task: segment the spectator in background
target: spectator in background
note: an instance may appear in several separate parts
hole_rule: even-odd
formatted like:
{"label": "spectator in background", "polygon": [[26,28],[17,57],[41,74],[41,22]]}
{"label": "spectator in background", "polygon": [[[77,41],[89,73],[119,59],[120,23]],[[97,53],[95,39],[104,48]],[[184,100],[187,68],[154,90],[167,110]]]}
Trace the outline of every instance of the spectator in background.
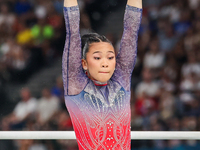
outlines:
{"label": "spectator in background", "polygon": [[186,76],[183,76],[182,80],[181,78],[180,87],[180,91],[183,92],[188,92],[186,91],[191,92],[193,92],[196,88],[197,83],[198,85],[198,77],[193,73],[190,74]]}
{"label": "spectator in background", "polygon": [[17,33],[16,36],[16,40],[19,45],[26,45],[32,42],[33,38],[33,36],[30,29],[27,25],[26,23],[22,23],[20,27],[20,29]]}
{"label": "spectator in background", "polygon": [[164,52],[163,54],[160,50],[159,52],[158,41],[156,40],[152,40],[154,41],[150,41],[149,51],[145,54],[144,58],[144,62],[143,63],[145,68],[150,68],[152,70],[152,74],[154,78],[158,78],[160,76],[161,70],[165,63],[165,57]]}
{"label": "spectator in background", "polygon": [[195,52],[193,50],[192,52],[188,52],[187,55],[187,62],[182,66],[182,70],[181,71],[183,76],[185,77],[191,75],[193,73],[198,76],[200,76],[200,65],[198,61],[197,60],[197,56]]}
{"label": "spectator in background", "polygon": [[187,32],[186,31],[186,36],[184,38],[184,45],[185,49],[189,51],[193,49],[197,41],[195,41],[194,30],[193,28],[189,28]]}
{"label": "spectator in background", "polygon": [[161,75],[159,80],[160,84],[160,88],[165,91],[167,91],[173,93],[177,90],[176,83],[175,85],[175,80],[177,75],[175,70],[169,66],[165,65],[167,66],[163,67],[163,68],[160,75]]}
{"label": "spectator in background", "polygon": [[[60,31],[60,28],[62,28],[63,19],[61,15],[57,12],[53,6],[53,4],[49,6],[51,7],[48,9],[47,10],[48,19],[47,22],[48,23],[55,29],[53,30]],[[58,32],[55,32],[55,36],[56,34]]]}
{"label": "spectator in background", "polygon": [[36,140],[38,141],[30,140],[20,140],[16,142],[17,144],[17,149],[20,150],[47,150],[51,147],[47,147],[47,145],[46,145],[40,141]]}
{"label": "spectator in background", "polygon": [[26,48],[22,46],[17,44],[15,40],[13,38],[9,38],[2,44],[1,51],[3,51],[2,61],[5,65],[8,72],[8,76],[9,80],[20,82],[20,81],[24,81],[31,72],[32,71],[27,72],[29,71],[26,72],[26,69],[30,67],[29,65],[30,63],[30,56],[31,56],[29,51],[25,49]]}
{"label": "spectator in background", "polygon": [[46,18],[42,18],[38,19],[37,25],[36,23],[31,29],[31,34],[34,40],[34,43],[37,45],[39,45],[47,39],[51,39],[52,38],[54,34],[54,30],[52,26],[51,25],[47,23]]}
{"label": "spectator in background", "polygon": [[[36,17],[37,18],[41,19],[47,17],[47,3],[45,1],[41,1],[37,0],[35,3],[36,8],[35,6],[34,9],[35,10],[33,10]],[[50,1],[49,3],[51,3]]]}
{"label": "spectator in background", "polygon": [[26,119],[27,119],[33,115],[34,116],[36,112],[38,104],[36,98],[32,97],[29,89],[27,88],[23,88],[21,91],[21,101],[18,102],[13,111],[13,112],[4,118],[4,121],[11,130],[22,129],[26,124]]}
{"label": "spectator in background", "polygon": [[58,76],[56,79],[56,84],[55,85],[51,90],[52,95],[53,95],[59,98],[60,102],[60,103],[64,109],[66,108],[64,100],[64,92],[63,81],[62,76]]}
{"label": "spectator in background", "polygon": [[49,122],[52,117],[59,111],[59,99],[51,94],[50,90],[48,88],[44,88],[42,91],[42,97],[39,99],[38,104],[37,114],[38,114],[37,118],[37,122],[42,126],[45,126],[47,122]]}
{"label": "spectator in background", "polygon": [[162,52],[167,53],[171,51],[177,43],[179,39],[179,37],[175,32],[173,26],[168,22],[167,21],[163,31],[159,31],[159,34],[158,35],[160,48]]}
{"label": "spectator in background", "polygon": [[9,7],[6,3],[2,3],[0,6],[0,33],[4,33],[5,34],[1,34],[1,37],[0,42],[2,42],[1,40],[2,40],[12,34],[12,28],[14,23],[16,19],[15,15],[14,14],[10,12]]}
{"label": "spectator in background", "polygon": [[9,69],[23,70],[25,68],[28,57],[24,51],[22,46],[18,45],[15,41],[14,39],[10,38],[9,38],[5,41],[6,42],[2,44],[2,48],[1,49],[4,54],[4,55],[2,59],[5,64],[6,64]]}
{"label": "spectator in background", "polygon": [[174,24],[174,29],[177,34],[182,35],[186,33],[191,26],[191,20],[190,22],[191,18],[191,11],[189,9],[185,9],[183,10],[182,10],[180,14],[181,14],[180,17],[179,21]]}
{"label": "spectator in background", "polygon": [[144,67],[154,69],[160,69],[162,66],[163,68],[165,57],[163,53],[159,51],[158,42],[156,41],[150,41],[150,46],[149,51],[145,54],[144,59]]}
{"label": "spectator in background", "polygon": [[174,117],[175,113],[175,98],[171,92],[163,91],[160,98],[159,103],[160,119],[162,119],[164,121],[168,120],[173,117]]}
{"label": "spectator in background", "polygon": [[189,4],[191,10],[196,10],[198,7],[200,3],[200,1],[198,0],[188,0]]}
{"label": "spectator in background", "polygon": [[147,95],[152,98],[156,98],[158,96],[159,92],[160,85],[156,82],[153,79],[151,70],[148,68],[144,68],[142,72],[142,74],[143,80],[137,85],[136,89],[136,93],[137,97],[140,97],[145,91],[146,95]]}
{"label": "spectator in background", "polygon": [[59,112],[57,116],[57,120],[58,118],[57,122],[58,126],[58,130],[62,131],[71,130],[69,131],[73,130],[72,122],[68,112],[65,111],[67,110],[63,110],[59,111]]}
{"label": "spectator in background", "polygon": [[135,107],[136,114],[142,116],[142,117],[147,116],[153,112],[158,108],[155,107],[157,107],[154,99],[150,97],[144,92],[142,93],[144,94],[140,94],[139,97],[136,98]]}

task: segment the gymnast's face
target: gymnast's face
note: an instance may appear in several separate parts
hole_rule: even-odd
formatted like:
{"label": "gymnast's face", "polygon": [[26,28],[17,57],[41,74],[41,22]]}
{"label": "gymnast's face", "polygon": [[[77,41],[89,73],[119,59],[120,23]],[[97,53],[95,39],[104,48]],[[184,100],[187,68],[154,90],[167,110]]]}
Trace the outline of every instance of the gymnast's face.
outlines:
{"label": "gymnast's face", "polygon": [[89,49],[89,50],[86,55],[86,60],[83,59],[82,62],[83,69],[88,71],[90,79],[96,80],[100,82],[106,82],[110,79],[114,72],[116,63],[115,52],[113,47],[110,43],[106,42],[97,42],[99,43],[94,43],[90,44]]}

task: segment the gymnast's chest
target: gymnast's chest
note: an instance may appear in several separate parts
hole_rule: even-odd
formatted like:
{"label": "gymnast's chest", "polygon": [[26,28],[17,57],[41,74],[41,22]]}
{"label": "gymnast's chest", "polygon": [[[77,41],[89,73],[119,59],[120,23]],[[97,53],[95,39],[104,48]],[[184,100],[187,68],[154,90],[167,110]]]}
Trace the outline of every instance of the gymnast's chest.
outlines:
{"label": "gymnast's chest", "polygon": [[101,116],[104,114],[105,115],[109,115],[109,114],[114,116],[118,115],[124,111],[125,109],[129,108],[130,104],[129,98],[130,99],[129,93],[126,93],[122,88],[116,93],[110,93],[108,89],[104,91],[99,90],[99,91],[94,93],[92,92],[89,93],[84,91],[80,94],[82,95],[72,99],[71,98],[71,102],[79,109],[79,112],[83,114],[88,113],[92,115]]}
{"label": "gymnast's chest", "polygon": [[90,114],[91,118],[93,115],[97,117],[101,117],[105,118],[107,116],[116,116],[123,115],[126,110],[129,110],[130,106],[130,92],[125,91],[123,87],[118,84],[119,83],[111,82],[107,85],[109,86],[99,87],[95,86],[92,82],[89,82],[88,84],[82,92],[78,95],[74,96],[70,96],[66,98],[66,103],[68,107],[72,108],[71,112],[77,116],[89,114]]}

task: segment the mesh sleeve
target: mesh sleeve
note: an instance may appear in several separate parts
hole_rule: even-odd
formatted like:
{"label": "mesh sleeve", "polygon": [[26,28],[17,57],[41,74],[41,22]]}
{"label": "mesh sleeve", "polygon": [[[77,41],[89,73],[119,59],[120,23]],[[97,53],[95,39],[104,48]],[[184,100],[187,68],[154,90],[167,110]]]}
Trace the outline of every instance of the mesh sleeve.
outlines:
{"label": "mesh sleeve", "polygon": [[123,34],[120,45],[120,49],[118,54],[116,58],[116,69],[113,75],[112,79],[120,83],[123,88],[128,91],[130,90],[130,85],[131,75],[134,68],[137,57],[137,45],[138,33],[141,21],[142,15],[142,9],[127,5],[126,8],[124,16],[124,29]]}
{"label": "mesh sleeve", "polygon": [[81,41],[79,29],[80,17],[79,9],[77,5],[72,7],[64,7],[64,14],[66,29],[66,39],[65,44],[62,61],[62,67],[63,81],[64,85],[65,95],[76,95],[80,93],[85,87],[88,81],[88,79],[84,72],[82,68],[81,59]]}

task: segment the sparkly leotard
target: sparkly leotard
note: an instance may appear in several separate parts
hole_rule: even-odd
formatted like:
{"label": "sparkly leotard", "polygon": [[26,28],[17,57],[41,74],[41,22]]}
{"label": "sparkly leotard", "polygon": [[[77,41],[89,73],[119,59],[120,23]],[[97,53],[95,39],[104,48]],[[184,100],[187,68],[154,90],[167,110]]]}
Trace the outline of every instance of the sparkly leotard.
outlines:
{"label": "sparkly leotard", "polygon": [[131,118],[130,111],[130,85],[131,75],[136,61],[137,45],[138,32],[141,20],[142,9],[141,9],[127,5],[124,17],[124,30],[121,42],[120,50],[116,58],[116,69],[112,77],[105,86],[96,86],[93,81],[89,79],[82,68],[81,61],[81,41],[79,31],[79,23],[80,19],[78,6],[68,7],[64,7],[64,12],[66,27],[66,41],[63,56],[63,77],[65,93],[65,102],[71,118],[79,147],[79,150],[130,150],[130,122]]}

